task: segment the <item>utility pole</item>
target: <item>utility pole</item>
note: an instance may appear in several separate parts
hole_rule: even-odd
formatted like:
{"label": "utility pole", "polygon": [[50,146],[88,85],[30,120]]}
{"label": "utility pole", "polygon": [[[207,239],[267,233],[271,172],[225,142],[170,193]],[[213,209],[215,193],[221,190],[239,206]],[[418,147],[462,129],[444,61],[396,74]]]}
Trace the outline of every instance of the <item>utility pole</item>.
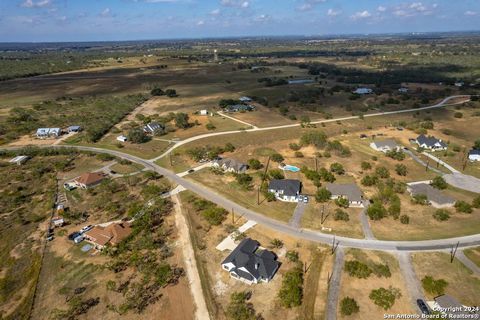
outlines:
{"label": "utility pole", "polygon": [[169,152],[169,158],[170,166],[173,167],[172,154],[172,152]]}
{"label": "utility pole", "polygon": [[232,223],[234,226],[235,223],[234,210],[233,207],[231,211],[232,215]]}
{"label": "utility pole", "polygon": [[260,190],[261,186],[259,184],[257,191],[257,205],[260,205]]}
{"label": "utility pole", "polygon": [[456,242],[458,243],[454,246],[452,246],[450,257],[450,262],[453,263],[455,257],[459,244],[459,242]]}
{"label": "utility pole", "polygon": [[429,159],[427,159],[426,167],[426,171],[428,171],[429,167]]}
{"label": "utility pole", "polygon": [[336,236],[334,235],[332,242],[331,254],[333,255],[335,252],[339,244],[339,241],[336,241]]}
{"label": "utility pole", "polygon": [[314,157],[315,161],[315,171],[318,172],[318,161],[316,156]]}

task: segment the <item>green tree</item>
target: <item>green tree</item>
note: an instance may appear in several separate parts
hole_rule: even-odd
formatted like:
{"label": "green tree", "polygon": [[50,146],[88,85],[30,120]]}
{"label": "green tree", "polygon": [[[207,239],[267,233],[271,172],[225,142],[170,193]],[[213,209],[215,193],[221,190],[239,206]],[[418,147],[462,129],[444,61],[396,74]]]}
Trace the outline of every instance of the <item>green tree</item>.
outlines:
{"label": "green tree", "polygon": [[367,215],[369,216],[371,220],[380,220],[387,216],[387,211],[381,202],[377,201],[373,201],[375,202],[369,206],[367,210]]}
{"label": "green tree", "polygon": [[165,95],[165,92],[160,88],[155,88],[151,90],[151,95],[154,96],[161,96]]}
{"label": "green tree", "polygon": [[372,166],[369,162],[365,161],[364,160],[361,164],[361,166],[362,170],[367,171],[365,170],[369,170],[373,167]]}
{"label": "green tree", "polygon": [[367,175],[366,176],[362,178],[361,183],[362,185],[367,186],[371,186],[375,185],[378,181],[378,180],[377,176],[373,176]]}
{"label": "green tree", "polygon": [[344,197],[340,197],[336,199],[335,200],[335,204],[340,207],[343,208],[348,208],[349,206],[349,202],[348,198]]}
{"label": "green tree", "polygon": [[373,271],[365,264],[357,260],[350,260],[345,262],[344,270],[345,268],[345,270],[350,276],[362,279],[365,279],[369,277]]}
{"label": "green tree", "polygon": [[279,153],[275,153],[271,155],[270,159],[275,162],[280,163],[283,161],[284,161],[284,157],[280,154]]}
{"label": "green tree", "polygon": [[262,168],[263,167],[260,161],[256,159],[252,158],[247,161],[248,166],[252,169],[257,170]]}
{"label": "green tree", "polygon": [[390,174],[387,168],[382,166],[376,168],[375,172],[378,177],[385,179],[390,177]]}
{"label": "green tree", "polygon": [[480,208],[480,196],[478,196],[475,198],[474,199],[472,203],[472,207],[476,208]]}
{"label": "green tree", "polygon": [[225,219],[227,215],[227,211],[222,208],[216,207],[210,207],[205,210],[201,213],[204,218],[206,219],[209,224],[214,225],[220,225]]}
{"label": "green tree", "polygon": [[127,139],[132,143],[138,144],[148,142],[150,139],[151,138],[147,136],[141,128],[132,128],[127,134]]}
{"label": "green tree", "polygon": [[357,303],[356,300],[347,296],[348,297],[343,298],[340,303],[340,310],[342,315],[347,316],[354,314],[359,312],[360,308]]}
{"label": "green tree", "polygon": [[213,130],[217,129],[216,128],[213,124],[209,122],[209,123],[206,124],[206,129],[210,131]]}
{"label": "green tree", "polygon": [[440,189],[442,190],[447,188],[448,186],[448,185],[444,178],[440,176],[437,176],[432,180],[431,185],[435,188]]}
{"label": "green tree", "polygon": [[229,142],[225,144],[224,149],[223,147],[224,152],[234,152],[236,148],[235,147],[232,143]]}
{"label": "green tree", "polygon": [[401,215],[400,218],[400,222],[403,224],[409,224],[410,220],[408,215]]}
{"label": "green tree", "polygon": [[406,176],[408,172],[408,170],[406,166],[402,164],[398,164],[395,166],[395,170],[398,175],[402,176]]}
{"label": "green tree", "polygon": [[426,292],[427,292],[435,296],[437,296],[441,295],[445,293],[445,290],[448,284],[448,282],[443,279],[439,279],[437,280],[435,279],[431,276],[426,276],[420,281],[422,282],[422,286]]}
{"label": "green tree", "polygon": [[239,173],[241,174],[236,174],[236,179],[237,183],[245,189],[250,190],[251,188],[251,184],[252,180],[253,180],[251,176],[245,173]]}
{"label": "green tree", "polygon": [[271,169],[273,170],[269,170],[268,175],[273,179],[284,179],[285,177],[282,171],[283,170],[277,169]]}
{"label": "green tree", "polygon": [[188,114],[180,112],[181,113],[176,113],[174,117],[175,124],[178,128],[185,129],[190,127],[189,118]]}
{"label": "green tree", "polygon": [[311,131],[313,132],[308,132],[303,134],[300,140],[301,145],[313,145],[316,147],[321,149],[325,147],[327,143],[327,135],[322,131]]}
{"label": "green tree", "polygon": [[331,192],[327,189],[325,187],[318,189],[318,190],[315,195],[315,197],[316,201],[321,203],[326,202],[331,199]]}
{"label": "green tree", "polygon": [[450,214],[448,210],[442,209],[437,209],[433,215],[433,218],[438,221],[446,221],[450,218]]}
{"label": "green tree", "polygon": [[247,301],[251,298],[251,293],[245,291],[243,292],[233,292],[230,297],[230,302],[227,308],[226,314],[228,319],[235,320],[254,320],[258,318],[254,309],[253,305]]}
{"label": "green tree", "polygon": [[343,165],[337,162],[330,164],[330,171],[337,174],[342,175],[345,173],[345,169],[344,169]]}
{"label": "green tree", "polygon": [[474,144],[473,148],[477,150],[480,150],[480,139],[477,139]]}
{"label": "green tree", "polygon": [[396,299],[400,298],[401,296],[400,290],[396,288],[389,287],[389,289],[381,288],[374,290],[373,289],[369,295],[369,298],[377,305],[381,307],[385,310],[387,310],[391,308],[394,304]]}
{"label": "green tree", "polygon": [[343,210],[339,209],[336,209],[335,214],[334,212],[334,217],[333,217],[335,221],[349,221],[349,216],[347,212]]}
{"label": "green tree", "polygon": [[456,201],[455,205],[454,205],[457,211],[457,212],[468,213],[472,213],[473,211],[472,206],[468,203],[462,200],[457,200],[459,201]]}
{"label": "green tree", "polygon": [[289,308],[300,306],[302,302],[303,296],[303,266],[300,262],[298,265],[291,270],[287,271],[284,276],[281,287],[278,294],[281,303],[284,307]]}

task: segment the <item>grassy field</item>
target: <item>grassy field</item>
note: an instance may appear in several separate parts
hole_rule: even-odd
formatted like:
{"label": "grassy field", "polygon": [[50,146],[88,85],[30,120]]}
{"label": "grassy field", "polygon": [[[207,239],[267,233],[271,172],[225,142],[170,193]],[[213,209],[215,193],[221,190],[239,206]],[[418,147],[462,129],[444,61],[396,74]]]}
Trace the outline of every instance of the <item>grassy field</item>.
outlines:
{"label": "grassy field", "polygon": [[[345,261],[356,260],[368,265],[372,263],[379,263],[388,265],[391,273],[391,277],[378,277],[373,274],[367,279],[361,279],[351,276],[344,270],[342,276],[339,301],[348,296],[356,300],[360,308],[360,312],[351,316],[343,316],[340,312],[340,308],[338,306],[337,319],[350,319],[353,317],[356,319],[382,319],[384,313],[395,314],[405,314],[414,313],[414,309],[410,302],[409,294],[405,286],[404,281],[399,268],[398,262],[395,257],[387,253],[374,251],[364,251],[356,249],[349,249],[345,255]],[[381,287],[389,289],[389,286],[400,289],[401,298],[395,300],[393,307],[387,311],[373,303],[369,296],[370,292]]]}
{"label": "grassy field", "polygon": [[[451,295],[465,305],[473,306],[477,304],[480,298],[480,279],[476,276],[459,261],[455,259],[452,264],[450,261],[450,255],[447,253],[415,253],[413,256],[413,262],[417,276],[421,280],[425,276],[431,275],[436,279],[445,279],[448,283],[445,293]],[[435,297],[431,293],[425,292],[426,297],[430,300]]]}
{"label": "grassy field", "polygon": [[[200,183],[205,186],[247,208],[263,214],[272,218],[283,221],[288,222],[292,215],[295,207],[295,203],[287,203],[279,201],[270,202],[264,201],[263,196],[261,196],[261,202],[259,206],[257,203],[257,192],[256,187],[251,190],[245,190],[235,181],[234,177],[228,175],[217,175],[206,169],[202,169],[186,177]],[[253,184],[258,185],[260,182],[258,176]]]}

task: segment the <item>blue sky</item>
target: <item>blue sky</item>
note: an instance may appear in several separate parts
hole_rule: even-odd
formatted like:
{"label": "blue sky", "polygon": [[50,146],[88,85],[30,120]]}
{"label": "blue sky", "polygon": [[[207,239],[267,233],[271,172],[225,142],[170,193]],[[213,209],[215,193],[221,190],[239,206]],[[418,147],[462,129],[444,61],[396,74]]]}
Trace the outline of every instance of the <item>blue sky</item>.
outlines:
{"label": "blue sky", "polygon": [[84,41],[183,38],[267,35],[318,35],[356,33],[419,32],[438,31],[480,30],[480,0],[426,0],[422,1],[384,0],[0,0],[0,42],[23,41]]}

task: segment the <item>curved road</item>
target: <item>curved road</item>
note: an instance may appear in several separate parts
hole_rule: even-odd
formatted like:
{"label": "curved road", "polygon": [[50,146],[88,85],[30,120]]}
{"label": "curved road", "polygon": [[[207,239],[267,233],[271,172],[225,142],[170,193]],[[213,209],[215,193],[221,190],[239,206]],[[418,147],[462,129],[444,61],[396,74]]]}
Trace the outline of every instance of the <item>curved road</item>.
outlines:
{"label": "curved road", "polygon": [[[252,129],[228,131],[203,134],[185,139],[176,143],[159,156],[150,160],[155,161],[168,155],[170,152],[179,147],[194,141],[210,137],[225,135],[236,133],[247,132],[264,131],[296,127],[302,126],[299,122],[293,124],[283,125],[258,128],[260,127],[253,127]],[[461,104],[470,100],[470,95],[454,95],[446,98],[434,105],[425,107],[401,110],[368,114],[363,115],[364,118],[405,113],[413,112],[432,109],[453,105]],[[332,122],[359,119],[361,116],[349,116],[340,118],[312,121],[311,124],[331,123]],[[450,104],[446,104],[452,99],[464,98],[466,99]]]}
{"label": "curved road", "polygon": [[[200,139],[213,136],[235,133],[244,131],[240,131],[235,131],[215,133],[198,136],[181,141],[172,147],[160,156],[150,160],[146,160],[132,155],[117,151],[93,147],[56,145],[44,147],[63,148],[75,148],[79,150],[101,153],[105,153],[137,163],[166,177],[177,184],[218,205],[228,210],[233,210],[238,214],[242,215],[249,219],[282,233],[307,240],[327,244],[331,244],[335,235],[327,234],[316,231],[299,229],[291,226],[283,222],[267,217],[252,210],[245,208],[205,187],[183,178],[171,171],[157,165],[154,161],[166,155],[178,146]],[[458,243],[461,248],[476,246],[480,246],[480,234],[446,239],[416,241],[390,241],[371,239],[358,239],[336,236],[335,239],[339,242],[339,246],[365,249],[391,251],[432,251],[450,249]],[[453,96],[446,98],[436,105],[421,108],[371,114],[364,116],[368,117],[409,112],[437,108],[445,106],[448,101],[458,98],[467,98],[454,104],[458,104],[463,103],[469,100],[469,96],[461,95],[463,96]],[[263,128],[256,128],[245,131],[264,131],[298,126],[301,124],[292,124],[288,125]],[[315,124],[321,123],[354,119],[360,118],[356,116],[311,122]],[[21,149],[18,147],[11,149]]]}
{"label": "curved road", "polygon": [[[307,240],[327,244],[331,244],[335,235],[321,233],[316,231],[298,229],[280,221],[267,217],[252,210],[246,208],[226,198],[203,186],[183,178],[171,171],[157,165],[151,161],[139,158],[135,156],[117,151],[92,147],[78,146],[49,146],[56,148],[66,147],[86,151],[105,153],[143,165],[148,169],[150,169],[204,198],[228,210],[234,210],[236,213],[276,231]],[[357,239],[345,237],[335,236],[336,241],[339,241],[339,246],[365,249],[391,251],[433,251],[449,249],[459,243],[459,248],[471,247],[480,245],[480,234],[446,239],[415,241],[392,241],[369,239]]]}

